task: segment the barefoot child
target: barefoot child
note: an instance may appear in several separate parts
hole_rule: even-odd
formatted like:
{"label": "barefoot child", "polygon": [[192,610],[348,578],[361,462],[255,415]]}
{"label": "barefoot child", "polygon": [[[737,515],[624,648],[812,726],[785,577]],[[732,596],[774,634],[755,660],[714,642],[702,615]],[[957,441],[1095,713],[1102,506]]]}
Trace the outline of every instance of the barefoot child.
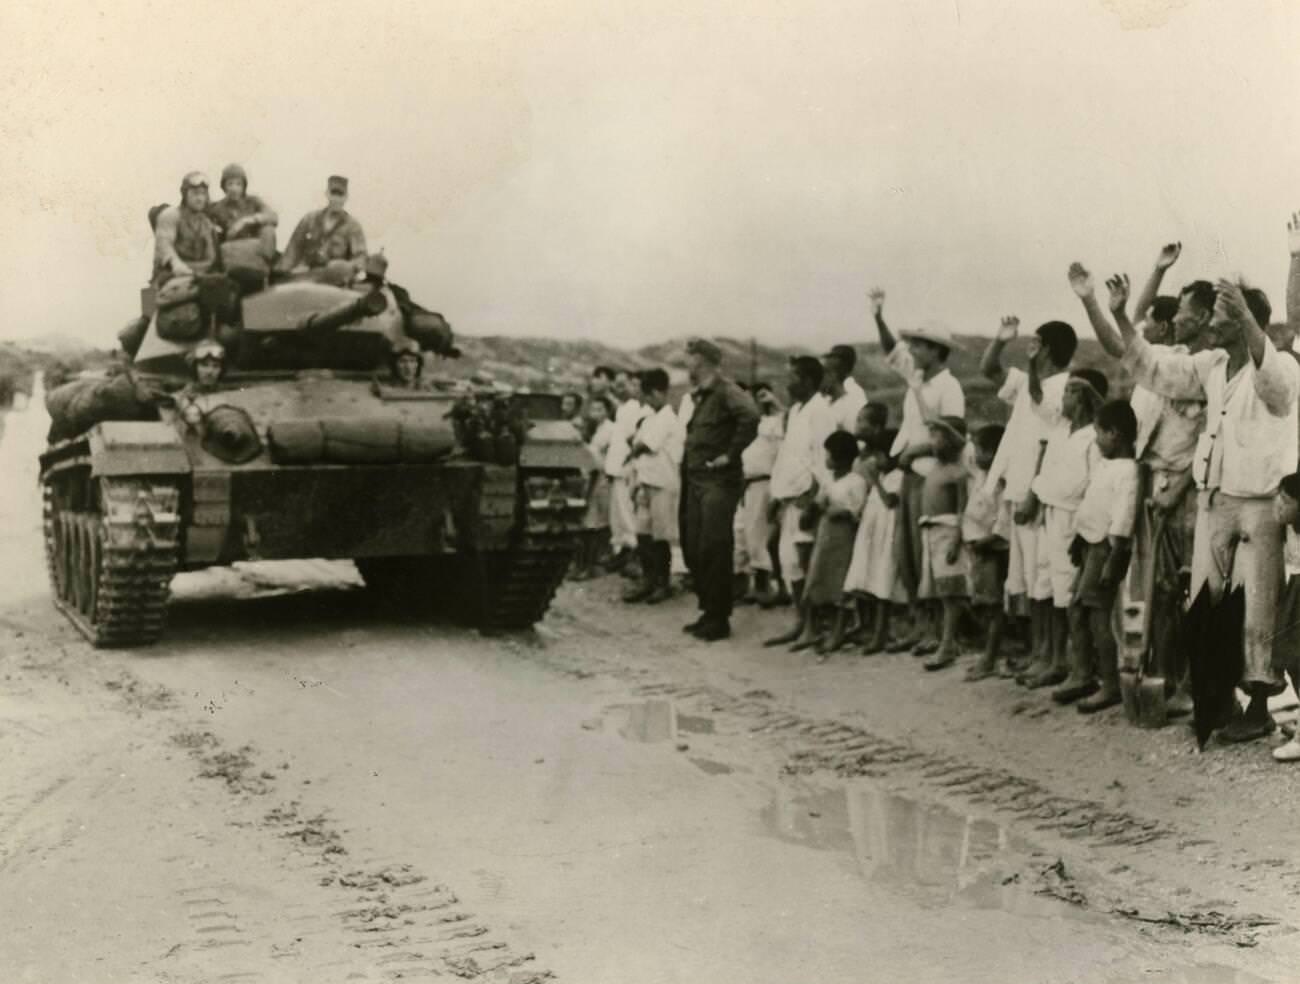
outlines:
{"label": "barefoot child", "polygon": [[1069,679],[1051,695],[1058,704],[1076,702],[1080,713],[1094,713],[1120,703],[1118,644],[1112,621],[1117,595],[1128,569],[1137,507],[1139,478],[1135,454],[1138,424],[1130,403],[1117,400],[1102,404],[1095,418],[1096,444],[1102,459],[1092,470],[1085,494],[1074,516],[1071,555],[1077,571],[1069,612],[1070,636],[1073,664]]}
{"label": "barefoot child", "polygon": [[897,435],[891,430],[884,430],[867,440],[857,468],[867,482],[869,491],[859,524],[849,571],[846,576],[844,589],[857,605],[862,626],[870,626],[862,651],[864,655],[883,651],[887,647],[891,605],[907,606],[906,593],[896,574],[893,558],[895,527],[903,474],[888,453]]}
{"label": "barefoot child", "polygon": [[987,626],[984,652],[976,663],[968,669],[965,679],[970,682],[984,679],[996,673],[1005,621],[1004,596],[1009,564],[1009,528],[998,520],[1004,516],[1002,508],[1003,482],[988,482],[988,472],[994,460],[1005,429],[999,425],[988,425],[975,432],[973,462],[969,467],[968,501],[962,516],[962,538],[969,557],[971,603],[978,620]]}
{"label": "barefoot child", "polygon": [[960,654],[957,638],[957,626],[962,607],[968,596],[967,567],[962,549],[960,522],[966,505],[968,474],[961,461],[967,435],[965,421],[957,416],[944,416],[932,420],[928,425],[936,463],[924,479],[919,523],[923,538],[922,568],[918,597],[923,600],[938,599],[942,606],[942,628],[938,648],[923,663],[926,670],[938,670],[952,665]]}
{"label": "barefoot child", "polygon": [[[845,578],[852,556],[859,518],[866,500],[867,488],[865,479],[853,469],[858,452],[857,438],[843,431],[834,431],[825,441],[826,464],[830,474],[829,484],[818,492],[819,517],[804,597],[817,634],[812,639],[819,652],[826,652],[828,639],[826,623],[833,618],[836,623],[832,631],[842,637],[845,612],[840,606]],[[792,649],[808,648],[806,642],[798,642]]]}

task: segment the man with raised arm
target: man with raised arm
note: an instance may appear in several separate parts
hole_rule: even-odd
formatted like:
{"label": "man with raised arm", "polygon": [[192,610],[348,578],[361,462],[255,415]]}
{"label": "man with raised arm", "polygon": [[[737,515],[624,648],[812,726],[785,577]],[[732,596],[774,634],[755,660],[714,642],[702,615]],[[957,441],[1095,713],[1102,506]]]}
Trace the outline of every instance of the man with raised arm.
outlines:
{"label": "man with raised arm", "polygon": [[1051,627],[1053,600],[1050,591],[1038,583],[1039,507],[1031,486],[1039,470],[1046,443],[1061,418],[1067,371],[1078,344],[1074,329],[1065,322],[1049,321],[1039,326],[1029,344],[1029,370],[1002,367],[1003,351],[1018,335],[1019,318],[1004,316],[997,334],[984,353],[980,366],[982,374],[999,387],[998,397],[1011,407],[1010,417],[985,483],[990,495],[1002,482],[1004,515],[998,525],[1007,531],[1010,548],[1006,592],[1011,614],[1030,616],[1032,661],[1022,674],[1029,684],[1047,677],[1052,667]]}
{"label": "man with raised arm", "polygon": [[[1199,497],[1189,594],[1193,600],[1204,590],[1217,603],[1230,584],[1245,588],[1244,670],[1240,686],[1251,698],[1245,714],[1229,721],[1219,732],[1224,741],[1247,741],[1267,736],[1276,726],[1267,709],[1267,697],[1282,690],[1282,679],[1271,658],[1274,613],[1283,577],[1283,530],[1272,515],[1272,499],[1283,476],[1296,470],[1300,365],[1277,351],[1264,332],[1272,311],[1263,291],[1220,280],[1213,315],[1204,333],[1205,350],[1193,354],[1154,348],[1121,316],[1118,327],[1128,349],[1125,361],[1137,381],[1169,399],[1206,400],[1206,424],[1194,453],[1192,471]],[[1292,282],[1296,276],[1296,232],[1292,231]]]}
{"label": "man with raised arm", "polygon": [[[1140,468],[1139,508],[1134,536],[1135,549],[1128,596],[1149,605],[1150,640],[1155,658],[1169,687],[1176,688],[1168,705],[1171,713],[1188,713],[1191,709],[1187,660],[1179,636],[1187,580],[1190,576],[1196,518],[1196,500],[1192,470],[1195,447],[1205,424],[1205,399],[1171,399],[1138,384],[1130,400],[1139,424],[1136,452]],[[1153,326],[1151,317],[1139,325],[1146,341],[1157,351],[1187,354],[1200,346],[1199,334],[1213,311],[1215,294],[1212,287],[1201,280],[1185,288],[1172,321],[1173,345],[1162,345],[1167,333]],[[1121,334],[1107,319],[1096,298],[1091,275],[1077,262],[1069,270],[1070,284],[1080,298],[1102,346],[1112,356],[1124,358],[1128,349]],[[1127,323],[1128,278],[1115,277],[1108,281],[1111,311],[1118,322]],[[1138,309],[1157,288],[1161,274],[1176,260],[1182,246],[1176,243],[1163,246]]]}
{"label": "man with raised arm", "polygon": [[936,464],[929,431],[929,422],[943,416],[965,418],[965,398],[960,382],[947,368],[948,356],[956,344],[948,328],[937,325],[922,326],[898,333],[906,344],[900,345],[883,318],[885,291],[874,287],[868,295],[886,361],[906,384],[900,427],[890,455],[897,458],[904,475],[896,530],[895,549],[897,568],[913,607],[914,623],[922,632],[898,643],[896,650],[909,643],[914,655],[929,655],[938,648],[938,640],[929,638],[924,609],[916,602],[922,564],[921,514],[924,477]]}

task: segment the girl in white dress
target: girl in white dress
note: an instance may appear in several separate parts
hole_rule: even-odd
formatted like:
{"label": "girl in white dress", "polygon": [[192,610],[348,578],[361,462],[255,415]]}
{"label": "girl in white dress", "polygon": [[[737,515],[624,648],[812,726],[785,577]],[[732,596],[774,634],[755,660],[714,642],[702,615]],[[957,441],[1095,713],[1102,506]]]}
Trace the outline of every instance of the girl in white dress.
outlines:
{"label": "girl in white dress", "polygon": [[891,605],[907,605],[906,591],[897,575],[893,550],[903,473],[888,453],[894,434],[887,430],[879,440],[870,445],[859,460],[859,468],[869,484],[868,497],[859,524],[851,561],[845,580],[844,591],[858,606],[861,623],[872,627],[863,649],[864,655],[881,651],[887,646]]}

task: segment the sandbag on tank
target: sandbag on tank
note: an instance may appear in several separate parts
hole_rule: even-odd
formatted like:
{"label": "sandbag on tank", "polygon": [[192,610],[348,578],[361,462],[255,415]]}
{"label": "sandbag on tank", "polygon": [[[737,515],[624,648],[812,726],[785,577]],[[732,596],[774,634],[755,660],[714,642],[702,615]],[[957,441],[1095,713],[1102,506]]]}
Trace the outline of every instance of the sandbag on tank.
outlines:
{"label": "sandbag on tank", "polygon": [[157,412],[153,393],[129,373],[122,373],[111,377],[78,379],[59,386],[46,394],[45,403],[51,418],[48,440],[52,443],[73,437],[87,430],[96,423],[107,421],[132,421],[157,419]]}
{"label": "sandbag on tank", "polygon": [[274,422],[268,428],[267,435],[272,461],[282,464],[302,464],[320,461],[324,456],[324,435],[319,421],[288,420]]}
{"label": "sandbag on tank", "polygon": [[258,238],[246,238],[223,242],[220,248],[223,268],[227,276],[236,282],[244,293],[251,293],[261,290],[265,285],[270,269],[269,264],[264,254],[264,246]]}
{"label": "sandbag on tank", "polygon": [[343,463],[387,463],[399,461],[401,450],[401,421],[394,419],[361,419],[331,418],[320,421],[324,436],[324,460]]}
{"label": "sandbag on tank", "polygon": [[180,276],[171,278],[158,289],[157,296],[156,331],[160,338],[177,343],[196,340],[202,333],[203,324],[199,300],[198,282],[192,277]]}
{"label": "sandbag on tank", "polygon": [[455,447],[454,433],[445,426],[417,423],[407,421],[402,423],[400,434],[400,457],[403,462],[413,463],[433,461],[449,454]]}

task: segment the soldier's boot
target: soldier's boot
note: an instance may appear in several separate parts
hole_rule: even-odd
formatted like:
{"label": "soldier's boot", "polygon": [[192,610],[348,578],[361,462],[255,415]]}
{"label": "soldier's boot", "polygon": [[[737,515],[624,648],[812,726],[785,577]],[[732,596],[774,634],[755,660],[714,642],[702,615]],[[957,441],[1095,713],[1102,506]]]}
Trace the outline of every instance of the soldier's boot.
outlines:
{"label": "soldier's boot", "polygon": [[622,599],[625,603],[637,603],[645,601],[654,591],[655,587],[654,573],[655,569],[655,562],[652,556],[655,544],[649,536],[638,536],[637,552],[641,574],[640,583],[635,587],[630,589],[623,594]]}

